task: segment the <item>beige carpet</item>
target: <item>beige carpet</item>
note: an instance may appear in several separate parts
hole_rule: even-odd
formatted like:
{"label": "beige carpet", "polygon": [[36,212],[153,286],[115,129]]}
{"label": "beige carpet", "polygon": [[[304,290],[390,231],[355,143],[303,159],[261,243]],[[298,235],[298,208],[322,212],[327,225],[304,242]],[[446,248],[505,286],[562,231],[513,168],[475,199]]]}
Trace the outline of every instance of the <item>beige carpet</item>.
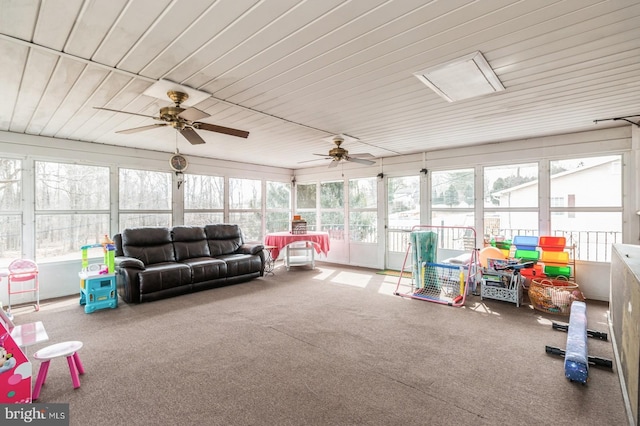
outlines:
{"label": "beige carpet", "polygon": [[[544,345],[564,346],[567,334],[552,330],[551,320],[569,320],[504,302],[468,297],[466,306],[457,308],[393,296],[398,278],[379,274],[374,271],[319,263],[314,271],[307,267],[276,268],[275,275],[245,283],[141,305],[120,304],[119,308],[85,314],[76,297],[45,302],[37,314],[31,308],[15,309],[17,323],[42,319],[52,342],[81,339],[85,345],[80,354],[86,369],[80,389],[73,390],[65,360],[53,360],[40,402],[70,402],[71,425],[606,425],[625,425],[626,421],[618,377],[614,371],[591,368],[588,386],[568,382],[563,376],[563,359],[545,354]],[[608,332],[605,304],[588,302],[589,328]],[[589,340],[590,354],[613,358],[611,342]]]}
{"label": "beige carpet", "polygon": [[393,276],[398,277],[402,274],[403,278],[411,278],[413,273],[405,271],[401,273],[401,271],[394,270],[390,270],[386,269],[387,270],[382,270],[377,272],[377,274]]}

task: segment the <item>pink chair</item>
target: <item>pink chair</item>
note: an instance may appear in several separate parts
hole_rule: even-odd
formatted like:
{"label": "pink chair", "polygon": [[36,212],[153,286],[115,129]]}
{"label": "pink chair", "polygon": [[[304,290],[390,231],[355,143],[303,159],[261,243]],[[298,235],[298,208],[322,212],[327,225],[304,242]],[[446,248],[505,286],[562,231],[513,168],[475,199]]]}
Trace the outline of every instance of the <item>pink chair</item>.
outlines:
{"label": "pink chair", "polygon": [[[7,311],[11,313],[11,295],[30,292],[35,292],[36,295],[35,310],[39,312],[39,293],[38,266],[34,261],[27,259],[18,259],[11,262],[8,267],[8,307]],[[33,287],[26,289],[22,288],[18,290],[12,290],[12,284],[19,283],[23,283],[28,281],[33,281]]]}

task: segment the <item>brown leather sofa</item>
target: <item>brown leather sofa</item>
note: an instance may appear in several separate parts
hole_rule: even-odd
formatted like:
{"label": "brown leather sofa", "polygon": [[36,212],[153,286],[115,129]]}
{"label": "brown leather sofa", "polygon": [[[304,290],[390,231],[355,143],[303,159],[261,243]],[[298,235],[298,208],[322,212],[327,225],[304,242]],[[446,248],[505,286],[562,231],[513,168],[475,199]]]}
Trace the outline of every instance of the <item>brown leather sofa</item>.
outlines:
{"label": "brown leather sofa", "polygon": [[119,295],[126,303],[142,303],[175,296],[201,290],[247,281],[263,275],[265,259],[262,244],[245,244],[239,226],[230,224],[213,224],[204,226],[151,227],[129,228],[114,236],[116,281]]}

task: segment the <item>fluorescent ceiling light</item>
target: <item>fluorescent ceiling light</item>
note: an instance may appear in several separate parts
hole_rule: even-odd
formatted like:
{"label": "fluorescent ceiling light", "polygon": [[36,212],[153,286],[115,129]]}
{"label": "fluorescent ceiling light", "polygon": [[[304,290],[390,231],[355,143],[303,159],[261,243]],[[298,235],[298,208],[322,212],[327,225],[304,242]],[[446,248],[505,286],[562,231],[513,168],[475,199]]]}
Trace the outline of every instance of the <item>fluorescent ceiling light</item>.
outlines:
{"label": "fluorescent ceiling light", "polygon": [[413,74],[420,80],[448,102],[452,102],[506,90],[491,68],[481,52],[478,51],[454,60]]}
{"label": "fluorescent ceiling light", "polygon": [[142,93],[145,95],[160,99],[164,101],[168,100],[167,91],[176,91],[185,93],[190,97],[181,104],[183,105],[190,106],[195,105],[208,98],[211,97],[211,94],[166,80],[161,79],[153,84]]}

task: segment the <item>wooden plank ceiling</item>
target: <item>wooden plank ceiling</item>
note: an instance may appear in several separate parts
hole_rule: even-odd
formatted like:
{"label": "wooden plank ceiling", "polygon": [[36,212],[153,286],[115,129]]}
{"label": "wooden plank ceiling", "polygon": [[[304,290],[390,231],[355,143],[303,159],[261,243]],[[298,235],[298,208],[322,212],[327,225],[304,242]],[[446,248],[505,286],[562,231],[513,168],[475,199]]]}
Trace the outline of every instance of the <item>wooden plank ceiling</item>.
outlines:
{"label": "wooden plank ceiling", "polygon": [[[0,130],[4,131],[171,152],[178,147],[183,154],[291,168],[324,167],[328,162],[313,153],[325,154],[332,148],[331,135],[343,133],[360,139],[344,144],[349,151],[384,157],[512,139],[518,139],[629,124],[620,120],[593,123],[598,119],[640,114],[640,3],[636,0],[437,1],[403,0],[0,0]],[[142,94],[158,80],[168,80],[211,95],[193,106],[211,115],[200,121],[250,131],[248,139],[199,130],[207,144],[192,145],[170,127],[123,135],[114,132],[155,123],[154,119],[94,109],[102,107],[154,116],[172,101]],[[454,103],[447,103],[412,74],[476,51],[481,51],[507,90]]]}

